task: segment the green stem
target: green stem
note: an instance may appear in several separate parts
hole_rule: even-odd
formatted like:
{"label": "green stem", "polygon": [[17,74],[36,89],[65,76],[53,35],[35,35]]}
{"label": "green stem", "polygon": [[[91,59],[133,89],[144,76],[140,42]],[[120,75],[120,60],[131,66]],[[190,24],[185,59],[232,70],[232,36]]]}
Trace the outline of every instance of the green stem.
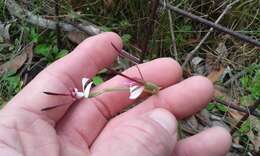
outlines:
{"label": "green stem", "polygon": [[129,91],[129,88],[107,88],[109,89],[100,90],[102,91],[92,92],[90,93],[89,97],[93,97],[98,96],[104,93],[109,92],[124,91]]}

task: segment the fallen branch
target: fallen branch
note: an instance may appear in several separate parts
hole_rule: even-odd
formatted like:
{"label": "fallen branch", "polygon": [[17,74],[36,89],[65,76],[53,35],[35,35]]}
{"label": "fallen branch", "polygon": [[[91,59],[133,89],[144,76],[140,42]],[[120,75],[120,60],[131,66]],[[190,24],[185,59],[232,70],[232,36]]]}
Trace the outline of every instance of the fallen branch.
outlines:
{"label": "fallen branch", "polygon": [[218,24],[216,24],[210,21],[195,15],[178,8],[169,4],[169,3],[164,2],[161,0],[160,1],[160,5],[164,6],[164,7],[173,11],[181,15],[189,18],[193,20],[204,24],[217,30],[221,32],[223,32],[230,35],[235,37],[243,41],[251,44],[257,47],[260,47],[260,42],[257,41],[248,36],[242,34],[231,30],[225,27]]}
{"label": "fallen branch", "polygon": [[253,105],[249,107],[248,112],[248,113],[244,115],[236,125],[236,126],[233,127],[230,132],[232,134],[234,134],[236,130],[240,128],[242,125],[248,118],[251,114],[251,112],[254,112],[260,103],[260,99],[258,99],[258,101],[257,99]]}
{"label": "fallen branch", "polygon": [[[10,14],[28,22],[29,23],[40,26],[41,27],[55,30],[56,28],[57,22],[55,21],[49,20],[37,15],[35,15],[31,12],[25,9],[23,9],[17,4],[15,0],[6,0],[5,3]],[[89,22],[87,22],[87,25],[85,25],[79,24],[79,28],[80,27],[86,32],[90,35],[94,35],[98,34],[102,32],[101,29],[94,25]],[[74,27],[74,26],[67,23],[61,22],[59,22],[59,24],[60,28],[64,31],[78,31],[78,29]]]}
{"label": "fallen branch", "polygon": [[250,110],[250,111],[246,108],[241,107],[237,104],[236,103],[228,102],[219,98],[216,98],[216,97],[212,100],[220,104],[222,104],[228,107],[241,112],[245,113],[247,115],[253,115],[257,117],[260,117],[260,112],[254,110]]}
{"label": "fallen branch", "polygon": [[[182,68],[184,69],[188,63],[192,58],[194,55],[199,49],[202,45],[208,38],[213,31],[215,29],[211,27],[209,31],[207,33],[202,39],[198,45],[188,54],[183,64],[182,63]],[[226,6],[224,10],[220,16],[219,16],[215,22],[215,24],[218,24],[220,21],[224,16],[232,7],[234,5],[240,1],[241,0],[236,0]]]}
{"label": "fallen branch", "polygon": [[[28,22],[29,23],[36,25],[37,25],[44,28],[51,29],[55,30],[56,28],[57,22],[43,18],[43,17],[32,14],[30,11],[23,9],[14,1],[16,0],[6,0],[6,5],[11,15],[15,16]],[[102,31],[102,30],[97,26],[87,21],[84,22],[88,25],[76,24],[75,23],[68,21],[64,21],[66,22],[59,22],[59,24],[60,28],[64,31],[70,32],[71,31],[81,31],[89,35],[96,35],[103,32]],[[122,51],[123,55],[130,58],[136,62],[140,62],[140,60],[136,57],[128,53],[127,51],[123,50]]]}

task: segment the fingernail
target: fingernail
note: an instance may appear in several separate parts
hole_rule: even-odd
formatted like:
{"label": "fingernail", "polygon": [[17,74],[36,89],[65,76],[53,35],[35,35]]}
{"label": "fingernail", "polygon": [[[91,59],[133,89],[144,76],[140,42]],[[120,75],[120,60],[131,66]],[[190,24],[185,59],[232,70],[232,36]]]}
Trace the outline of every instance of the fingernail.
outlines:
{"label": "fingernail", "polygon": [[176,132],[177,122],[175,118],[171,113],[166,110],[162,109],[155,109],[157,110],[153,110],[149,115],[150,118],[156,122],[171,134],[177,133]]}

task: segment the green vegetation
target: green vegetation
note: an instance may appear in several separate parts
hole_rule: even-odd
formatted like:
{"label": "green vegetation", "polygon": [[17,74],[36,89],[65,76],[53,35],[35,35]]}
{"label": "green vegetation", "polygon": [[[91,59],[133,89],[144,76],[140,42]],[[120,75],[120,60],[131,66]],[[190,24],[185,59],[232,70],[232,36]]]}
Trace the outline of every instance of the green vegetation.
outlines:
{"label": "green vegetation", "polygon": [[249,69],[248,70],[249,73],[240,79],[241,83],[243,87],[249,94],[252,98],[256,99],[260,98],[260,64],[255,64],[257,65],[251,65]]}
{"label": "green vegetation", "polygon": [[22,87],[22,83],[23,83],[20,78],[19,75],[14,75],[16,74],[11,72],[3,75],[0,79],[0,98],[0,103],[2,104],[6,101],[10,99],[20,91]]}

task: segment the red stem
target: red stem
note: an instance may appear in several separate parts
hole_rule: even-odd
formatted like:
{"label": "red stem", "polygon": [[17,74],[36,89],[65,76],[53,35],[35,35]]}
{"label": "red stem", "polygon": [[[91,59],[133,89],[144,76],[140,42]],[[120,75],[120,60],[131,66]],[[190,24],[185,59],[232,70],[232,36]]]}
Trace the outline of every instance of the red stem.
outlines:
{"label": "red stem", "polygon": [[113,73],[117,75],[119,75],[133,81],[139,84],[144,85],[144,82],[140,81],[128,76],[116,71],[117,70],[115,70],[111,68],[107,67],[108,70]]}

